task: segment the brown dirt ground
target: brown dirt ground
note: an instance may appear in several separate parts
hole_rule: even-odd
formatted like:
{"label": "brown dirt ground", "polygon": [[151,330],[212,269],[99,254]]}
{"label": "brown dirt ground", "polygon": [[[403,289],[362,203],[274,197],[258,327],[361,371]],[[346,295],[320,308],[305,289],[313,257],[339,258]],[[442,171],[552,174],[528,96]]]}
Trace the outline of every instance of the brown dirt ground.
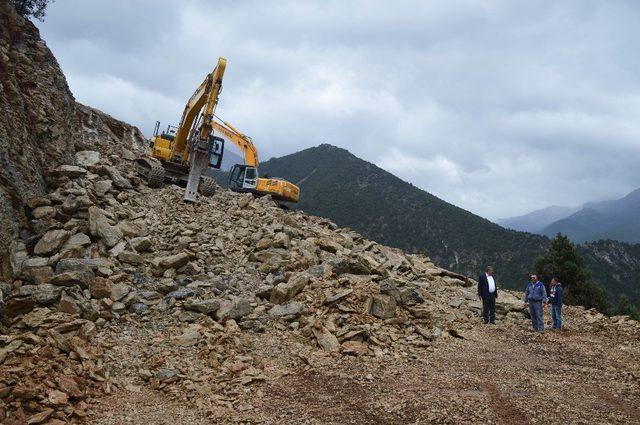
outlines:
{"label": "brown dirt ground", "polygon": [[[398,351],[379,357],[355,357],[325,354],[318,351],[300,336],[292,336],[273,328],[262,334],[252,336],[252,348],[262,356],[267,382],[249,385],[239,397],[240,403],[219,403],[219,408],[200,409],[208,391],[201,391],[202,397],[181,398],[176,392],[157,391],[131,377],[132,385],[122,386],[93,405],[88,421],[98,424],[184,424],[233,423],[300,424],[424,424],[428,423],[567,424],[640,423],[640,340],[619,340],[603,330],[594,334],[569,327],[562,331],[547,331],[541,335],[530,331],[524,321],[516,325],[479,326],[463,333],[464,339],[444,337],[417,357]],[[152,343],[139,335],[129,336],[116,353],[124,370],[140,364],[141,353]],[[198,367],[197,351],[169,361],[186,369]],[[118,331],[112,330],[115,343],[119,340]],[[208,386],[206,379],[197,385]]]}

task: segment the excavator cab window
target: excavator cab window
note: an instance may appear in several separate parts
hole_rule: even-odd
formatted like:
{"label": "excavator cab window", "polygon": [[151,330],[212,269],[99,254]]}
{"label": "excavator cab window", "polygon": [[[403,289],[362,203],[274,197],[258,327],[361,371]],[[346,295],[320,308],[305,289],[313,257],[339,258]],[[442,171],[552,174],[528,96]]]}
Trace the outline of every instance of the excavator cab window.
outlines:
{"label": "excavator cab window", "polygon": [[220,169],[223,157],[224,149],[224,139],[214,136],[210,136],[209,140],[210,144],[209,163],[211,168]]}
{"label": "excavator cab window", "polygon": [[241,189],[243,185],[245,166],[239,164],[235,164],[232,168],[230,172],[229,179],[229,184],[231,188]]}

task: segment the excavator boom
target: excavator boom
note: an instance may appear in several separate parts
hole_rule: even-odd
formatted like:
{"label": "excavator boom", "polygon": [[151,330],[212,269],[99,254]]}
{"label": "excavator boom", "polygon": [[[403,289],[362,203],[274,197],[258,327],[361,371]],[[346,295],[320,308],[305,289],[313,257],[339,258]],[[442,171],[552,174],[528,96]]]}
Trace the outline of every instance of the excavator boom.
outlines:
{"label": "excavator boom", "polygon": [[250,137],[245,135],[233,126],[227,122],[220,120],[220,122],[213,120],[211,125],[217,132],[225,137],[240,149],[244,156],[245,164],[236,164],[232,169],[230,173],[230,185],[233,190],[243,192],[250,192],[259,195],[270,195],[276,200],[288,202],[298,202],[300,192],[298,186],[283,179],[269,178],[258,178],[258,167],[259,163],[257,150]]}

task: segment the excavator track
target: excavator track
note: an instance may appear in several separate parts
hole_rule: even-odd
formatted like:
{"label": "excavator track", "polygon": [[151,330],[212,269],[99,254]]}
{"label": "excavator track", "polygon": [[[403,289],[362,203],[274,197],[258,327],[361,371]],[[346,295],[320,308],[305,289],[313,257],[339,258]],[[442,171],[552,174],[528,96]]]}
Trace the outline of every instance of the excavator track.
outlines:
{"label": "excavator track", "polygon": [[214,195],[216,191],[217,187],[215,180],[209,177],[203,176],[201,179],[199,187],[199,192],[202,196],[209,197]]}

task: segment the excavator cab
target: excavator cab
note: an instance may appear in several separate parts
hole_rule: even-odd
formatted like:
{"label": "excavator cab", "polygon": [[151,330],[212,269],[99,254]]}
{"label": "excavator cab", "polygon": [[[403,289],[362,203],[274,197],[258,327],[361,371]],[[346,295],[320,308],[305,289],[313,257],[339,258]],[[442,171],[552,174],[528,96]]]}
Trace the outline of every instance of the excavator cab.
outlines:
{"label": "excavator cab", "polygon": [[256,188],[258,177],[258,171],[256,167],[240,164],[235,164],[230,171],[229,183],[230,189],[241,192],[249,192]]}

